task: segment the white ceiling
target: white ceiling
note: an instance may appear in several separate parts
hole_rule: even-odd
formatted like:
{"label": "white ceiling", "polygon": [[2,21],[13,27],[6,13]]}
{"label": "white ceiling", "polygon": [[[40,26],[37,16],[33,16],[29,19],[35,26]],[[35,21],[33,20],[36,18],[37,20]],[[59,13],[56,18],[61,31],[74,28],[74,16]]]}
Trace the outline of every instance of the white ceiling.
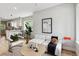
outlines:
{"label": "white ceiling", "polygon": [[61,4],[59,3],[0,3],[0,18],[7,19],[9,19],[19,17],[25,17],[31,15],[36,11],[38,11],[51,7]]}

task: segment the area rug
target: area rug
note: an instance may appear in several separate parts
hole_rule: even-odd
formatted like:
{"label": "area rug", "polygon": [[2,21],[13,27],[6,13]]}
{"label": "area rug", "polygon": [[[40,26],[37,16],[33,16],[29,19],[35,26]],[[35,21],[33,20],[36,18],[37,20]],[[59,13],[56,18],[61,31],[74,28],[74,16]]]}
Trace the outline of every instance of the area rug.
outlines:
{"label": "area rug", "polygon": [[9,52],[9,51],[1,55],[2,56],[23,56],[20,51],[22,47],[16,47],[18,46],[12,48],[12,52]]}
{"label": "area rug", "polygon": [[[1,55],[2,56],[23,56],[20,51],[21,51],[21,48],[23,47],[16,47],[18,46],[12,48],[12,52],[9,52],[9,51]],[[40,55],[43,56],[51,56],[48,54],[42,54],[44,55]]]}

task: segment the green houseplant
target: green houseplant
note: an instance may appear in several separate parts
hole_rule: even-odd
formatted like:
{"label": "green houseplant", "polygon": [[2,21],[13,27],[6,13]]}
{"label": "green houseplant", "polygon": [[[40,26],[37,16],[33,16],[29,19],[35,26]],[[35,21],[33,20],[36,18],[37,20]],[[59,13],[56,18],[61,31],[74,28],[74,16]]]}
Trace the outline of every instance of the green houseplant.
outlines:
{"label": "green houseplant", "polygon": [[27,44],[29,40],[31,35],[32,29],[28,22],[27,21],[25,25],[26,29],[25,31],[26,37],[26,44]]}
{"label": "green houseplant", "polygon": [[10,37],[13,41],[12,42],[18,41],[19,38],[17,34],[13,35],[10,36]]}

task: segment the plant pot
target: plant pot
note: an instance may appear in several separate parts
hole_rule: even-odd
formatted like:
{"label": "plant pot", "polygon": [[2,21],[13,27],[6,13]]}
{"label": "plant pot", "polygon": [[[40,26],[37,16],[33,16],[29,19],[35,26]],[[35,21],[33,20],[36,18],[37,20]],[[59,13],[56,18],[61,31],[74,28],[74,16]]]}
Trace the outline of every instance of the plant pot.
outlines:
{"label": "plant pot", "polygon": [[27,35],[26,40],[26,44],[28,44],[30,37],[31,36]]}

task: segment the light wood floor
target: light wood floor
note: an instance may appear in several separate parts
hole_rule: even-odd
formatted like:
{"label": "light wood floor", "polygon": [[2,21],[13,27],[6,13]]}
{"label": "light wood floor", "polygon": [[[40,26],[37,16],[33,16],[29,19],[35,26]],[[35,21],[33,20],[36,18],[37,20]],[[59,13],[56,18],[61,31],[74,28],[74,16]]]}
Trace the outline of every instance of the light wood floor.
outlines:
{"label": "light wood floor", "polygon": [[75,52],[63,49],[62,50],[62,54],[60,55],[65,56],[76,56],[76,53]]}
{"label": "light wood floor", "polygon": [[[76,53],[71,51],[65,50],[64,49],[62,50],[62,56],[76,56]],[[8,49],[5,47],[6,45],[8,45],[7,43],[4,43],[5,44],[5,46],[3,47],[3,46],[2,47],[4,48],[2,50],[0,50],[0,53],[4,51],[4,49]],[[2,45],[4,45],[2,44]],[[7,53],[7,52],[6,53]]]}

